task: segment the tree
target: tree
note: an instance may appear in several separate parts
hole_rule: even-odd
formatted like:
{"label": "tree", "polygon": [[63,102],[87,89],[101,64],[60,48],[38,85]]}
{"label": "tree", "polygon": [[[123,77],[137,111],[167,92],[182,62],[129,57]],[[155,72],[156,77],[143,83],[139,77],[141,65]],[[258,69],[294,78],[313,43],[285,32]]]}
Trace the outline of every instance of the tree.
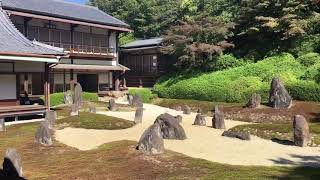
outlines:
{"label": "tree", "polygon": [[161,51],[166,54],[174,55],[178,60],[176,65],[179,69],[188,70],[203,69],[201,70],[207,69],[208,64],[212,63],[217,55],[222,54],[222,52],[228,48],[233,47],[233,44],[225,40],[232,35],[231,29],[235,26],[231,23],[226,23],[209,15],[205,13],[196,17],[192,20],[186,21],[180,21],[178,25],[173,26],[167,33],[164,40],[164,46]]}

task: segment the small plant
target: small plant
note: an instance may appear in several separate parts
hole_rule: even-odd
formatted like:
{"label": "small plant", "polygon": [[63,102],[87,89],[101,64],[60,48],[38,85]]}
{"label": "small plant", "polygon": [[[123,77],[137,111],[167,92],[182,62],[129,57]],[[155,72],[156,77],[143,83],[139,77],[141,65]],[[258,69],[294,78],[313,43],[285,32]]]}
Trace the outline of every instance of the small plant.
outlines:
{"label": "small plant", "polygon": [[[62,92],[58,93],[56,93],[50,94],[50,106],[55,106],[59,105],[64,104],[64,93]],[[83,91],[82,96],[83,101],[87,101],[96,102],[98,101],[98,97],[97,93],[92,93],[84,92]],[[44,97],[41,97],[42,100],[44,100]]]}
{"label": "small plant", "polygon": [[156,96],[152,93],[151,89],[145,88],[132,88],[130,89],[129,90],[129,94],[133,96],[139,94],[141,96],[142,100],[144,103],[148,103],[152,102],[152,99]]}

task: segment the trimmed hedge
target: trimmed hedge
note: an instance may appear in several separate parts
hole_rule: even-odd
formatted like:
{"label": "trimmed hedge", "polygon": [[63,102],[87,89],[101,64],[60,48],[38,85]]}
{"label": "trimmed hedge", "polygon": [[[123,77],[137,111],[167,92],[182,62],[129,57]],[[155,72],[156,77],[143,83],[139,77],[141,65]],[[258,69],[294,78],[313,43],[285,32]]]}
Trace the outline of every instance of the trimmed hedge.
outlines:
{"label": "trimmed hedge", "polygon": [[316,53],[308,53],[306,54],[301,56],[296,59],[303,65],[307,67],[313,66],[314,65],[318,63],[320,63],[320,54]]}
{"label": "trimmed hedge", "polygon": [[252,93],[259,93],[265,102],[267,99],[271,81],[273,77],[278,76],[284,81],[293,98],[300,100],[305,100],[320,101],[319,92],[319,85],[312,81],[307,81],[299,80],[306,70],[306,67],[302,65],[290,54],[282,54],[282,55],[270,57],[256,63],[222,71],[200,74],[187,75],[179,74],[172,76],[165,76],[158,81],[154,88],[159,97],[179,99],[189,99],[213,101],[224,102],[246,102]]}
{"label": "trimmed hedge", "polygon": [[[64,104],[64,93],[62,92],[60,93],[56,93],[50,94],[50,104],[51,106],[55,106],[59,105]],[[98,101],[98,95],[97,93],[93,93],[83,92],[82,97],[84,101],[89,101],[94,102]],[[41,99],[44,99],[44,97],[41,97]]]}
{"label": "trimmed hedge", "polygon": [[148,103],[152,102],[152,100],[155,96],[150,89],[146,88],[130,88],[129,90],[129,94],[133,96],[137,94],[139,94],[141,96],[142,100],[144,103]]}

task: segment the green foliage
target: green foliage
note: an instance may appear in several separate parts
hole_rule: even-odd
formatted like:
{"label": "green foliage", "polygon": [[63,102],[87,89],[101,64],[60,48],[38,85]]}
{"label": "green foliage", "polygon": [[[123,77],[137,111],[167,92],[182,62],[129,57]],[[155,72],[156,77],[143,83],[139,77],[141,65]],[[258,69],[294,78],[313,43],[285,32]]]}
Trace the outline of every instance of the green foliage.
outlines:
{"label": "green foliage", "polygon": [[303,55],[297,58],[298,61],[303,65],[307,67],[309,67],[315,65],[316,63],[320,63],[320,54],[316,53],[310,53]]}
{"label": "green foliage", "polygon": [[[51,106],[55,106],[59,105],[64,104],[64,93],[52,93],[54,94],[50,94],[50,104]],[[98,95],[95,93],[93,93],[83,92],[82,97],[84,101],[86,101],[97,102],[98,100]],[[44,100],[44,97],[41,97],[42,100]]]}
{"label": "green foliage", "polygon": [[231,54],[227,54],[225,55],[218,56],[216,61],[213,66],[214,66],[213,69],[217,71],[219,71],[231,68],[242,66],[248,63],[243,60],[245,59],[238,59],[232,55]]}
{"label": "green foliage", "polygon": [[308,68],[302,78],[302,79],[309,80],[313,80],[317,82],[319,82],[320,68],[320,63],[318,63]]}
{"label": "green foliage", "polygon": [[142,100],[144,103],[148,103],[152,102],[152,101],[155,96],[150,89],[146,88],[130,88],[129,90],[129,94],[134,95],[132,96],[139,94],[141,96]]}
{"label": "green foliage", "polygon": [[278,76],[284,81],[290,93],[294,99],[320,101],[319,90],[320,86],[313,81],[307,81],[299,80],[304,73],[306,68],[299,63],[291,54],[284,54],[282,55],[270,57],[256,63],[243,66],[222,71],[199,74],[188,75],[188,76],[179,74],[172,76],[166,76],[159,80],[155,87],[155,92],[158,92],[159,97],[183,99],[192,99],[213,101],[226,102],[246,102],[252,93],[258,93],[262,95],[263,100],[267,100],[270,83],[273,77]]}
{"label": "green foliage", "polygon": [[125,34],[120,34],[119,41],[120,41],[120,45],[124,45],[128,43],[132,42],[136,40],[136,38],[135,38],[133,33],[129,33]]}

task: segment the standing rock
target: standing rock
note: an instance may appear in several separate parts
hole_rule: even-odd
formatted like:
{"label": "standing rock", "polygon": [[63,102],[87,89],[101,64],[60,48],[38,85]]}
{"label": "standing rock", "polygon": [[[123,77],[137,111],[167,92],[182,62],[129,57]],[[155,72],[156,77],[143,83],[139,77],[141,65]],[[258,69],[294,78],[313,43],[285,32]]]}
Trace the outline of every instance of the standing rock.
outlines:
{"label": "standing rock", "polygon": [[160,129],[160,125],[156,123],[149,127],[143,134],[140,139],[138,144],[137,149],[138,150],[146,154],[151,155],[156,154],[160,154],[164,153],[164,143],[162,135]]}
{"label": "standing rock", "polygon": [[41,122],[40,125],[37,130],[36,133],[35,137],[36,141],[37,142],[43,145],[48,146],[52,145],[53,144],[52,141],[52,133],[50,129],[49,128],[49,123],[45,121],[43,122]]}
{"label": "standing rock", "polygon": [[95,114],[96,112],[96,107],[94,106],[95,105],[90,103],[89,106],[89,113],[91,113]]}
{"label": "standing rock", "polygon": [[187,115],[191,114],[191,108],[189,106],[185,105],[183,107],[183,113]]}
{"label": "standing rock", "polygon": [[202,109],[200,108],[198,108],[197,112],[198,114],[202,114]]}
{"label": "standing rock", "polygon": [[53,130],[55,129],[55,125],[57,117],[57,113],[55,111],[51,110],[49,111],[47,111],[46,114],[45,119],[49,124],[49,128]]}
{"label": "standing rock", "polygon": [[219,110],[218,106],[215,106],[215,111],[214,116],[212,120],[212,124],[213,128],[220,129],[226,129],[225,123],[224,120],[224,114],[223,112]]}
{"label": "standing rock", "polygon": [[246,106],[246,107],[254,109],[259,107],[261,103],[261,96],[258,94],[254,93],[250,98]]}
{"label": "standing rock", "polygon": [[76,83],[76,85],[74,89],[74,104],[78,105],[78,107],[81,107],[82,103],[82,91],[83,93],[82,88],[80,84],[81,83]]}
{"label": "standing rock", "polygon": [[133,96],[132,105],[135,107],[143,107],[143,103],[142,100],[141,95],[138,94]]}
{"label": "standing rock", "polygon": [[73,105],[72,103],[71,108],[70,116],[78,116],[79,114],[79,109],[78,105],[74,104]]}
{"label": "standing rock", "polygon": [[21,157],[15,149],[10,148],[9,150],[8,148],[5,154],[3,165],[3,172],[6,178],[7,177],[14,177],[16,178],[23,177],[23,172],[22,168]]}
{"label": "standing rock", "polygon": [[134,122],[137,124],[142,122],[143,112],[143,108],[142,107],[138,107],[136,110],[135,115]]}
{"label": "standing rock", "polygon": [[194,125],[202,126],[206,126],[206,121],[205,116],[201,115],[202,114],[197,114],[196,119],[195,117]]}
{"label": "standing rock", "polygon": [[64,103],[69,106],[71,106],[73,103],[73,95],[72,91],[69,90],[65,92],[64,95]]}
{"label": "standing rock", "polygon": [[116,103],[114,99],[110,99],[109,102],[109,110],[112,111],[117,111],[117,107]]}
{"label": "standing rock", "polygon": [[297,116],[294,116],[293,126],[294,130],[294,141],[295,145],[302,147],[303,147],[307,146],[310,140],[310,136],[309,127],[308,123],[304,117],[300,115],[295,115]]}
{"label": "standing rock", "polygon": [[276,77],[272,79],[271,88],[269,94],[269,105],[274,108],[290,108],[290,107],[292,104],[292,99],[288,92],[285,88],[281,80],[277,77]]}
{"label": "standing rock", "polygon": [[176,105],[171,108],[177,111],[182,111],[182,110],[181,106],[177,105]]}
{"label": "standing rock", "polygon": [[223,136],[233,138],[237,138],[243,140],[250,140],[250,134],[246,132],[242,132],[230,131],[224,131],[222,135]]}
{"label": "standing rock", "polygon": [[0,119],[0,132],[6,131],[5,122],[5,120],[4,119]]}
{"label": "standing rock", "polygon": [[181,115],[176,115],[178,116],[175,116],[176,121],[180,123],[182,122],[183,118]]}
{"label": "standing rock", "polygon": [[183,128],[179,123],[175,117],[167,113],[166,113],[158,116],[155,122],[155,124],[159,124],[160,126],[161,131],[163,139],[170,139],[183,140],[187,138],[185,132]]}
{"label": "standing rock", "polygon": [[133,96],[130,94],[127,95],[128,104],[131,106],[133,106]]}

